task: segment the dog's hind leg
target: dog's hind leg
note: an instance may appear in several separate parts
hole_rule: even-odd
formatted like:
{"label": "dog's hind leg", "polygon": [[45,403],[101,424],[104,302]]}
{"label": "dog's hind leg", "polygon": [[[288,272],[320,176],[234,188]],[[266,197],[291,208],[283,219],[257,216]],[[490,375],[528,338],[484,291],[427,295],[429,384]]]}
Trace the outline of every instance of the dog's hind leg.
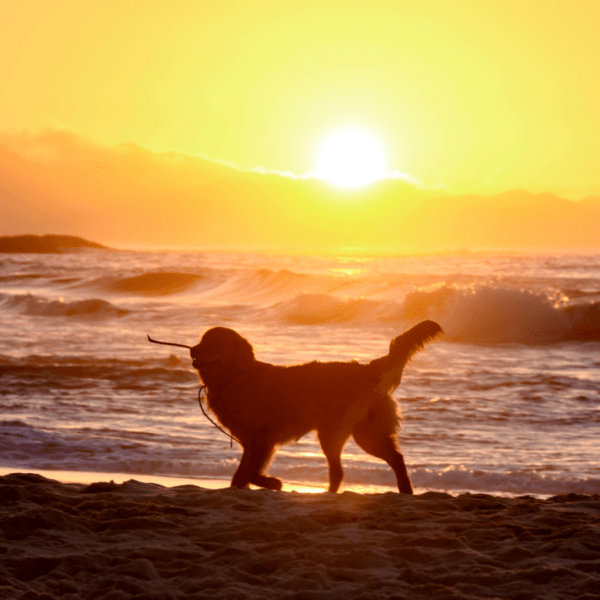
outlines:
{"label": "dog's hind leg", "polygon": [[241,461],[234,475],[231,483],[231,487],[243,488],[251,483],[257,486],[278,491],[282,489],[282,483],[280,479],[263,475],[262,472],[270,460],[274,452],[274,445],[262,443],[252,444],[245,446]]}
{"label": "dog's hind leg", "polygon": [[338,430],[328,431],[319,430],[318,435],[321,446],[329,466],[329,492],[336,493],[339,488],[344,476],[341,461],[341,454],[344,446],[349,437],[349,433],[343,433]]}
{"label": "dog's hind leg", "polygon": [[390,415],[386,415],[387,410],[379,412],[371,411],[367,417],[358,423],[353,430],[352,434],[357,444],[368,453],[387,462],[395,472],[399,491],[405,494],[413,494],[412,486],[403,455],[399,452],[396,437],[397,420],[394,413],[394,419],[390,421]]}

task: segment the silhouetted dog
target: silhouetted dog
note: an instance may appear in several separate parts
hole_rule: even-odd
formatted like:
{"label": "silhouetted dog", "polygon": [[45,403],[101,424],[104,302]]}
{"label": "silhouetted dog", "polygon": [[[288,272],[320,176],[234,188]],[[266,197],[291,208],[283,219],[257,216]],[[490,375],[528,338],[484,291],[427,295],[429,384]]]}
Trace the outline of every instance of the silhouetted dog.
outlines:
{"label": "silhouetted dog", "polygon": [[282,480],[262,474],[278,446],[296,440],[315,429],[329,466],[329,492],[337,492],[343,478],[341,451],[351,434],[362,449],[388,463],[395,472],[400,492],[409,494],[413,492],[405,463],[398,446],[399,419],[391,392],[399,385],[404,366],[413,354],[443,331],[434,321],[424,321],[392,340],[388,355],[364,364],[356,362],[315,362],[292,366],[279,366],[257,361],[250,343],[231,328],[215,327],[205,332],[199,344],[190,349],[193,363],[206,387],[208,405],[220,421],[244,446],[242,458],[230,485],[242,488],[250,484],[275,490],[281,490]]}

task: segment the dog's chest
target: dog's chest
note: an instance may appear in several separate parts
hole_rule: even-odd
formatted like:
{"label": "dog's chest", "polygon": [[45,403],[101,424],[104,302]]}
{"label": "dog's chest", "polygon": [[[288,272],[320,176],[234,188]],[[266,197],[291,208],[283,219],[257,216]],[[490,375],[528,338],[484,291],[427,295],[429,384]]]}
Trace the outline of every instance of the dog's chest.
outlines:
{"label": "dog's chest", "polygon": [[232,431],[239,431],[239,429],[250,426],[256,419],[256,409],[253,409],[252,403],[245,392],[243,386],[230,386],[207,385],[207,400],[209,408],[214,412],[220,422]]}

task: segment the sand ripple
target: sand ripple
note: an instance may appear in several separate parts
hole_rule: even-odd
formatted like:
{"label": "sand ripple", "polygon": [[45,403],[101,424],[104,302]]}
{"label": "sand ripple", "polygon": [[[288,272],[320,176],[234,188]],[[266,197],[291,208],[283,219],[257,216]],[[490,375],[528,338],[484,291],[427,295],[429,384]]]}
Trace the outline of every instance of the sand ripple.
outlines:
{"label": "sand ripple", "polygon": [[556,598],[597,599],[600,586],[600,497],[570,494],[545,500],[474,495],[451,496],[437,492],[408,497],[391,493],[378,495],[277,493],[264,490],[209,490],[194,486],[164,487],[132,480],[125,483],[64,484],[32,474],[12,474],[0,478],[0,598],[36,600],[65,599],[170,599],[267,598],[312,599],[431,598],[456,599],[473,598]]}

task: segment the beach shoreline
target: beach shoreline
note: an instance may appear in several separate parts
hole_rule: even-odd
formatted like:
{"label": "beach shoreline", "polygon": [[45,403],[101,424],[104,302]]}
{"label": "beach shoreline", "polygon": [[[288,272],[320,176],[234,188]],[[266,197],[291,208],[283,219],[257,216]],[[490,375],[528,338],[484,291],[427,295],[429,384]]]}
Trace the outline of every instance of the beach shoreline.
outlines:
{"label": "beach shoreline", "polygon": [[[131,480],[143,483],[152,483],[167,487],[172,487],[186,485],[192,485],[207,489],[225,489],[230,487],[230,478],[217,478],[170,476],[162,475],[115,472],[87,471],[36,469],[24,469],[12,467],[0,467],[0,477],[15,473],[36,474],[63,483],[90,484],[102,481],[112,482],[117,484],[121,484]],[[284,482],[283,491],[288,492],[296,491],[304,493],[321,493],[327,489],[326,483],[321,487],[304,484],[297,482]],[[373,492],[382,491],[390,491],[384,488],[376,489],[380,486],[369,486]],[[259,489],[252,486],[253,489]]]}
{"label": "beach shoreline", "polygon": [[512,598],[574,598],[580,600],[596,599],[600,581],[600,496],[568,494],[541,500],[528,496],[510,498],[484,494],[462,494],[458,496],[435,492],[407,496],[390,492],[381,494],[273,492],[268,490],[211,489],[189,484],[168,487],[155,483],[131,480],[118,483],[103,479],[90,483],[64,483],[32,473],[14,473],[0,477],[0,598],[28,599],[131,598],[291,598],[295,599],[348,598]]}

